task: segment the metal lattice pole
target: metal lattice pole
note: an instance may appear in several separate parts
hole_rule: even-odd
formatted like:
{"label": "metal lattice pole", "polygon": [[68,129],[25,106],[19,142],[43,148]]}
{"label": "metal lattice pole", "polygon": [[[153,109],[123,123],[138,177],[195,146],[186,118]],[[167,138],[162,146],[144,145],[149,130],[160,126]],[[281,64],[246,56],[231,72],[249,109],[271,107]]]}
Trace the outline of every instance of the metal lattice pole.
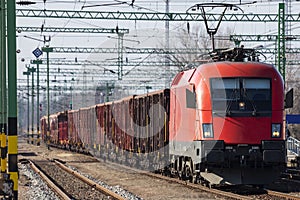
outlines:
{"label": "metal lattice pole", "polygon": [[284,3],[279,3],[278,18],[278,50],[277,63],[277,67],[282,76],[284,81],[285,81],[285,67],[286,63],[285,50],[285,7]]}

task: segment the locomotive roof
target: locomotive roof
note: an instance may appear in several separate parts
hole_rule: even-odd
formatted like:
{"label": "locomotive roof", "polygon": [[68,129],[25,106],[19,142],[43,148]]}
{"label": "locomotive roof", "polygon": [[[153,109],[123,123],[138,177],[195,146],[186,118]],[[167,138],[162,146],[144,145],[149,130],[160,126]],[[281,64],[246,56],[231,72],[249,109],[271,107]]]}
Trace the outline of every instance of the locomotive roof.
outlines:
{"label": "locomotive roof", "polygon": [[196,68],[181,72],[177,74],[172,83],[172,87],[180,86],[182,84],[186,84],[187,82],[191,83],[195,83],[202,79],[208,79],[214,77],[262,77],[282,79],[282,77],[274,66],[266,63],[260,62],[239,62],[221,61],[219,62],[215,62],[207,63],[203,64]]}
{"label": "locomotive roof", "polygon": [[200,66],[197,70],[199,73],[204,74],[201,76],[208,77],[230,77],[234,76],[245,77],[263,77],[270,78],[277,77],[278,79],[282,78],[278,71],[277,70],[274,66],[266,63],[258,62],[217,62],[215,63],[211,63]]}
{"label": "locomotive roof", "polygon": [[256,49],[250,48],[244,48],[244,44],[239,47],[230,48],[224,49],[216,49],[212,52],[209,54],[213,62],[222,61],[239,62],[248,61],[254,61],[258,62],[259,60],[259,56],[261,55]]}

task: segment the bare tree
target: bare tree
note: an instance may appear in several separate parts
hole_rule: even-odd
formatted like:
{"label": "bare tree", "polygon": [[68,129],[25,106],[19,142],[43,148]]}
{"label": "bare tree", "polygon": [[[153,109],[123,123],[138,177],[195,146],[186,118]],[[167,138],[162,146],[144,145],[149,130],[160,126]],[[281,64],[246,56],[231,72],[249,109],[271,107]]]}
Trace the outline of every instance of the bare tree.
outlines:
{"label": "bare tree", "polygon": [[[191,28],[188,23],[187,26],[181,27],[176,30],[178,30],[173,40],[171,40],[171,44],[173,49],[186,49],[187,51],[186,53],[176,54],[169,54],[167,57],[168,61],[174,65],[177,65],[179,71],[183,70],[192,66],[196,66],[202,63],[207,62],[210,60],[209,52],[213,51],[212,50],[212,42],[209,36],[205,27],[198,25]],[[222,49],[230,47],[233,47],[233,43],[229,41],[229,35],[233,33],[232,29],[228,28],[224,30],[221,27],[216,35],[215,42],[215,46]],[[193,50],[200,53],[188,53]],[[225,37],[221,35],[228,35]],[[165,59],[165,57],[160,59]]]}

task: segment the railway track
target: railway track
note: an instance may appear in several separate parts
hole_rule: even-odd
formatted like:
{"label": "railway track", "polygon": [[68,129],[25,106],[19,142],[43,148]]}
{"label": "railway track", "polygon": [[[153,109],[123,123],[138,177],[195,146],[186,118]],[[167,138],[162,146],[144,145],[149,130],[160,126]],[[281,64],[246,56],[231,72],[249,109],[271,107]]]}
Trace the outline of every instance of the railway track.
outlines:
{"label": "railway track", "polygon": [[157,174],[152,172],[144,171],[139,169],[133,168],[127,166],[121,165],[117,163],[109,161],[105,161],[110,165],[114,166],[118,168],[126,168],[124,169],[132,170],[140,174],[158,179],[164,180],[170,183],[176,183],[184,186],[191,189],[195,190],[199,190],[199,192],[205,192],[213,194],[217,197],[217,199],[226,199],[245,200],[251,200],[254,198],[243,195],[241,195],[229,192],[211,188],[198,184],[194,184],[186,181],[181,180],[171,177],[165,176],[161,174]]}
{"label": "railway track", "polygon": [[207,192],[212,193],[221,197],[225,197],[230,199],[241,200],[250,200],[253,199],[246,196],[241,195],[215,189],[209,188],[205,186],[197,184],[190,183],[186,181],[181,181],[183,180],[176,179],[169,177],[164,176],[157,174],[153,174],[149,173],[149,175],[147,172],[147,175],[156,177],[162,179],[170,181],[173,181],[180,184],[185,185],[190,188],[194,189],[198,189],[198,190]]}
{"label": "railway track", "polygon": [[300,196],[293,195],[286,193],[272,190],[263,188],[258,188],[250,186],[244,185],[234,185],[230,186],[229,185],[225,186],[222,186],[217,189],[224,191],[229,191],[233,193],[248,197],[248,198],[253,199],[277,199],[300,200]]}
{"label": "railway track", "polygon": [[94,182],[75,171],[67,167],[61,163],[57,161],[52,162],[50,161],[29,161],[31,168],[42,177],[42,178],[47,184],[60,198],[65,199],[81,199],[79,200],[88,199],[86,200],[95,199],[108,199],[123,200],[125,199],[121,196]]}
{"label": "railway track", "polygon": [[[217,188],[209,188],[205,186],[197,184],[195,184],[180,180],[177,179],[173,180],[173,179],[170,181],[174,181],[180,184],[186,185],[188,187],[196,189],[203,191],[209,192],[214,194],[232,199],[243,200],[252,199],[279,199],[296,200],[300,200],[300,196],[296,196],[280,192],[269,190],[263,189],[264,193],[254,188],[251,189],[255,189],[250,192],[240,188],[239,191],[244,190],[244,194],[236,193],[235,193],[231,191],[232,189],[228,191],[221,190],[216,187]],[[147,175],[152,176],[159,178],[170,180],[169,177],[166,177],[161,175],[149,173],[149,175],[147,172]]]}
{"label": "railway track", "polygon": [[[289,194],[282,192],[275,191],[268,189],[263,189],[255,188],[248,186],[228,186],[229,189],[225,190],[221,189],[217,187],[213,188],[209,188],[203,185],[191,183],[187,181],[185,181],[170,177],[159,174],[157,174],[137,169],[133,169],[139,173],[152,177],[165,180],[169,182],[175,182],[179,184],[184,185],[189,188],[196,189],[210,193],[212,193],[218,196],[223,197],[230,199],[242,200],[265,199],[277,199],[296,200],[300,200],[300,193],[299,196]],[[107,161],[105,162],[109,162],[111,165],[115,165],[118,167],[123,167],[133,170],[131,169],[133,168],[122,165],[118,165],[120,164],[113,162]]]}
{"label": "railway track", "polygon": [[[79,160],[74,157],[68,157],[70,153],[63,153],[59,151],[61,153],[55,153],[54,147],[52,151],[46,150],[43,159],[48,158],[55,160],[55,157],[68,163],[66,164],[80,173],[75,172],[66,168],[68,170],[73,174],[85,174],[85,177],[90,176],[96,178],[92,180],[102,179],[106,182],[105,178],[106,176],[103,177],[103,173],[116,177],[118,180],[114,179],[113,183],[107,183],[113,186],[117,184],[128,189],[130,191],[138,195],[143,195],[140,193],[136,193],[137,184],[150,187],[144,187],[144,189],[139,191],[150,193],[150,191],[146,188],[152,188],[151,182],[156,182],[164,185],[161,189],[166,194],[162,199],[166,199],[165,196],[172,194],[163,187],[169,188],[184,187],[188,188],[184,191],[193,191],[193,193],[186,193],[186,197],[191,196],[189,197],[203,196],[204,193],[210,193],[210,199],[277,199],[300,199],[300,192],[295,193],[299,197],[283,193],[265,189],[261,192],[252,188],[253,192],[240,193],[229,187],[229,189],[225,191],[215,187],[211,189],[207,187],[197,184],[195,184],[163,175],[137,169],[115,163],[108,160],[104,161],[100,159],[97,160],[91,157],[81,156]],[[39,156],[36,156],[35,162],[40,166],[39,160],[41,160],[39,153],[43,151],[40,147],[35,150]],[[85,188],[92,188],[92,192],[96,190],[96,183],[90,182]],[[56,170],[60,166],[65,166],[59,162],[54,162],[46,161],[50,164],[55,166]],[[84,197],[75,198],[70,197],[76,199],[96,199],[95,197],[85,194]],[[73,186],[75,179],[73,175],[69,180],[61,185],[66,185],[71,182]],[[121,180],[126,180],[125,182],[131,183],[135,187],[124,186]],[[67,175],[62,175],[63,172],[59,171],[54,174],[60,174],[59,176],[67,180]],[[90,172],[95,171],[101,172],[101,176]],[[71,187],[70,194],[75,195],[74,191]],[[88,189],[84,189],[82,193],[87,193]],[[126,174],[122,177],[119,177],[119,174]],[[107,194],[105,194],[103,199],[107,199]],[[140,183],[140,179],[146,180]],[[103,168],[110,168],[103,171]],[[83,170],[88,166],[88,170]],[[244,188],[235,190],[245,190]],[[149,199],[147,195],[146,195],[145,199]],[[28,153],[22,153],[28,156]],[[203,200],[208,198],[202,197]],[[120,171],[117,173],[112,171]],[[133,170],[136,175],[133,175]],[[95,166],[102,166],[99,168]],[[60,155],[59,157],[54,155]],[[47,172],[52,170],[46,170]],[[177,184],[179,186],[173,186]],[[179,189],[183,191],[185,189]],[[159,194],[157,197],[161,197]]]}
{"label": "railway track", "polygon": [[280,198],[290,200],[300,200],[300,196],[295,196],[280,192],[278,192],[270,190],[266,190],[268,195],[270,195],[272,197]]}
{"label": "railway track", "polygon": [[282,177],[291,180],[289,181],[293,181],[299,183],[300,183],[300,169],[297,169],[289,168],[285,171],[287,172],[282,173]]}
{"label": "railway track", "polygon": [[[281,199],[296,200],[300,200],[300,196],[295,196],[280,192],[269,190],[263,190],[266,192],[260,192],[254,188],[249,189],[248,191],[245,187],[237,189],[238,188],[232,189],[232,188],[227,191],[221,190],[217,188],[210,188],[198,184],[194,184],[184,181],[161,175],[162,174],[156,174],[149,172],[141,171],[143,170],[133,169],[137,172],[147,176],[165,180],[169,182],[174,182],[185,186],[192,189],[196,189],[200,191],[203,191],[214,194],[221,198],[242,200],[261,199]],[[58,167],[62,169],[69,174],[71,174],[82,181],[87,183],[94,192],[97,188],[103,193],[105,194],[104,198],[102,196],[101,199],[125,199],[124,198],[106,189],[77,172],[64,165],[62,162],[55,160],[54,162],[50,162],[53,166]],[[58,195],[64,199],[94,199],[99,197],[99,194],[93,194],[90,196],[86,196],[86,193],[89,193],[87,189],[84,187],[83,192],[80,192],[85,196],[76,196],[79,194],[74,193],[75,188],[71,190],[72,195],[65,194],[62,190],[53,183],[47,181],[48,186],[55,189],[54,190]],[[42,172],[36,167],[38,171],[37,172],[44,180],[44,176],[45,176],[47,180],[47,175],[42,175],[41,176]],[[235,190],[241,191],[242,189],[244,194],[236,194]],[[120,168],[119,164],[113,163],[109,163],[116,166]],[[45,165],[37,162],[39,166]],[[60,171],[61,176],[65,177]],[[127,167],[131,170],[133,168]],[[32,163],[31,161],[31,165],[35,165]],[[229,191],[233,189],[233,192]],[[256,192],[258,194],[252,194]],[[83,188],[81,186],[78,188]],[[48,171],[50,171],[48,167]]]}

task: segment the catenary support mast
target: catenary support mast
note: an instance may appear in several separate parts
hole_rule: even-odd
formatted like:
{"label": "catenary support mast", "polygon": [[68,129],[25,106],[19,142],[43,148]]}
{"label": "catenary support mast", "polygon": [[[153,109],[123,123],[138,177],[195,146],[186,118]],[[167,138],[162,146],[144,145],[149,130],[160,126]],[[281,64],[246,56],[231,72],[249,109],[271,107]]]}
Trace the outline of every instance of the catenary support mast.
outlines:
{"label": "catenary support mast", "polygon": [[18,199],[18,177],[17,156],[18,152],[17,145],[18,138],[17,137],[17,85],[16,50],[16,4],[15,0],[8,0],[7,3],[7,50],[8,56],[7,54],[8,62],[8,131],[7,135],[8,145],[8,150],[7,154],[8,160],[8,171],[9,179],[13,184],[12,188],[13,192],[13,199]]}

